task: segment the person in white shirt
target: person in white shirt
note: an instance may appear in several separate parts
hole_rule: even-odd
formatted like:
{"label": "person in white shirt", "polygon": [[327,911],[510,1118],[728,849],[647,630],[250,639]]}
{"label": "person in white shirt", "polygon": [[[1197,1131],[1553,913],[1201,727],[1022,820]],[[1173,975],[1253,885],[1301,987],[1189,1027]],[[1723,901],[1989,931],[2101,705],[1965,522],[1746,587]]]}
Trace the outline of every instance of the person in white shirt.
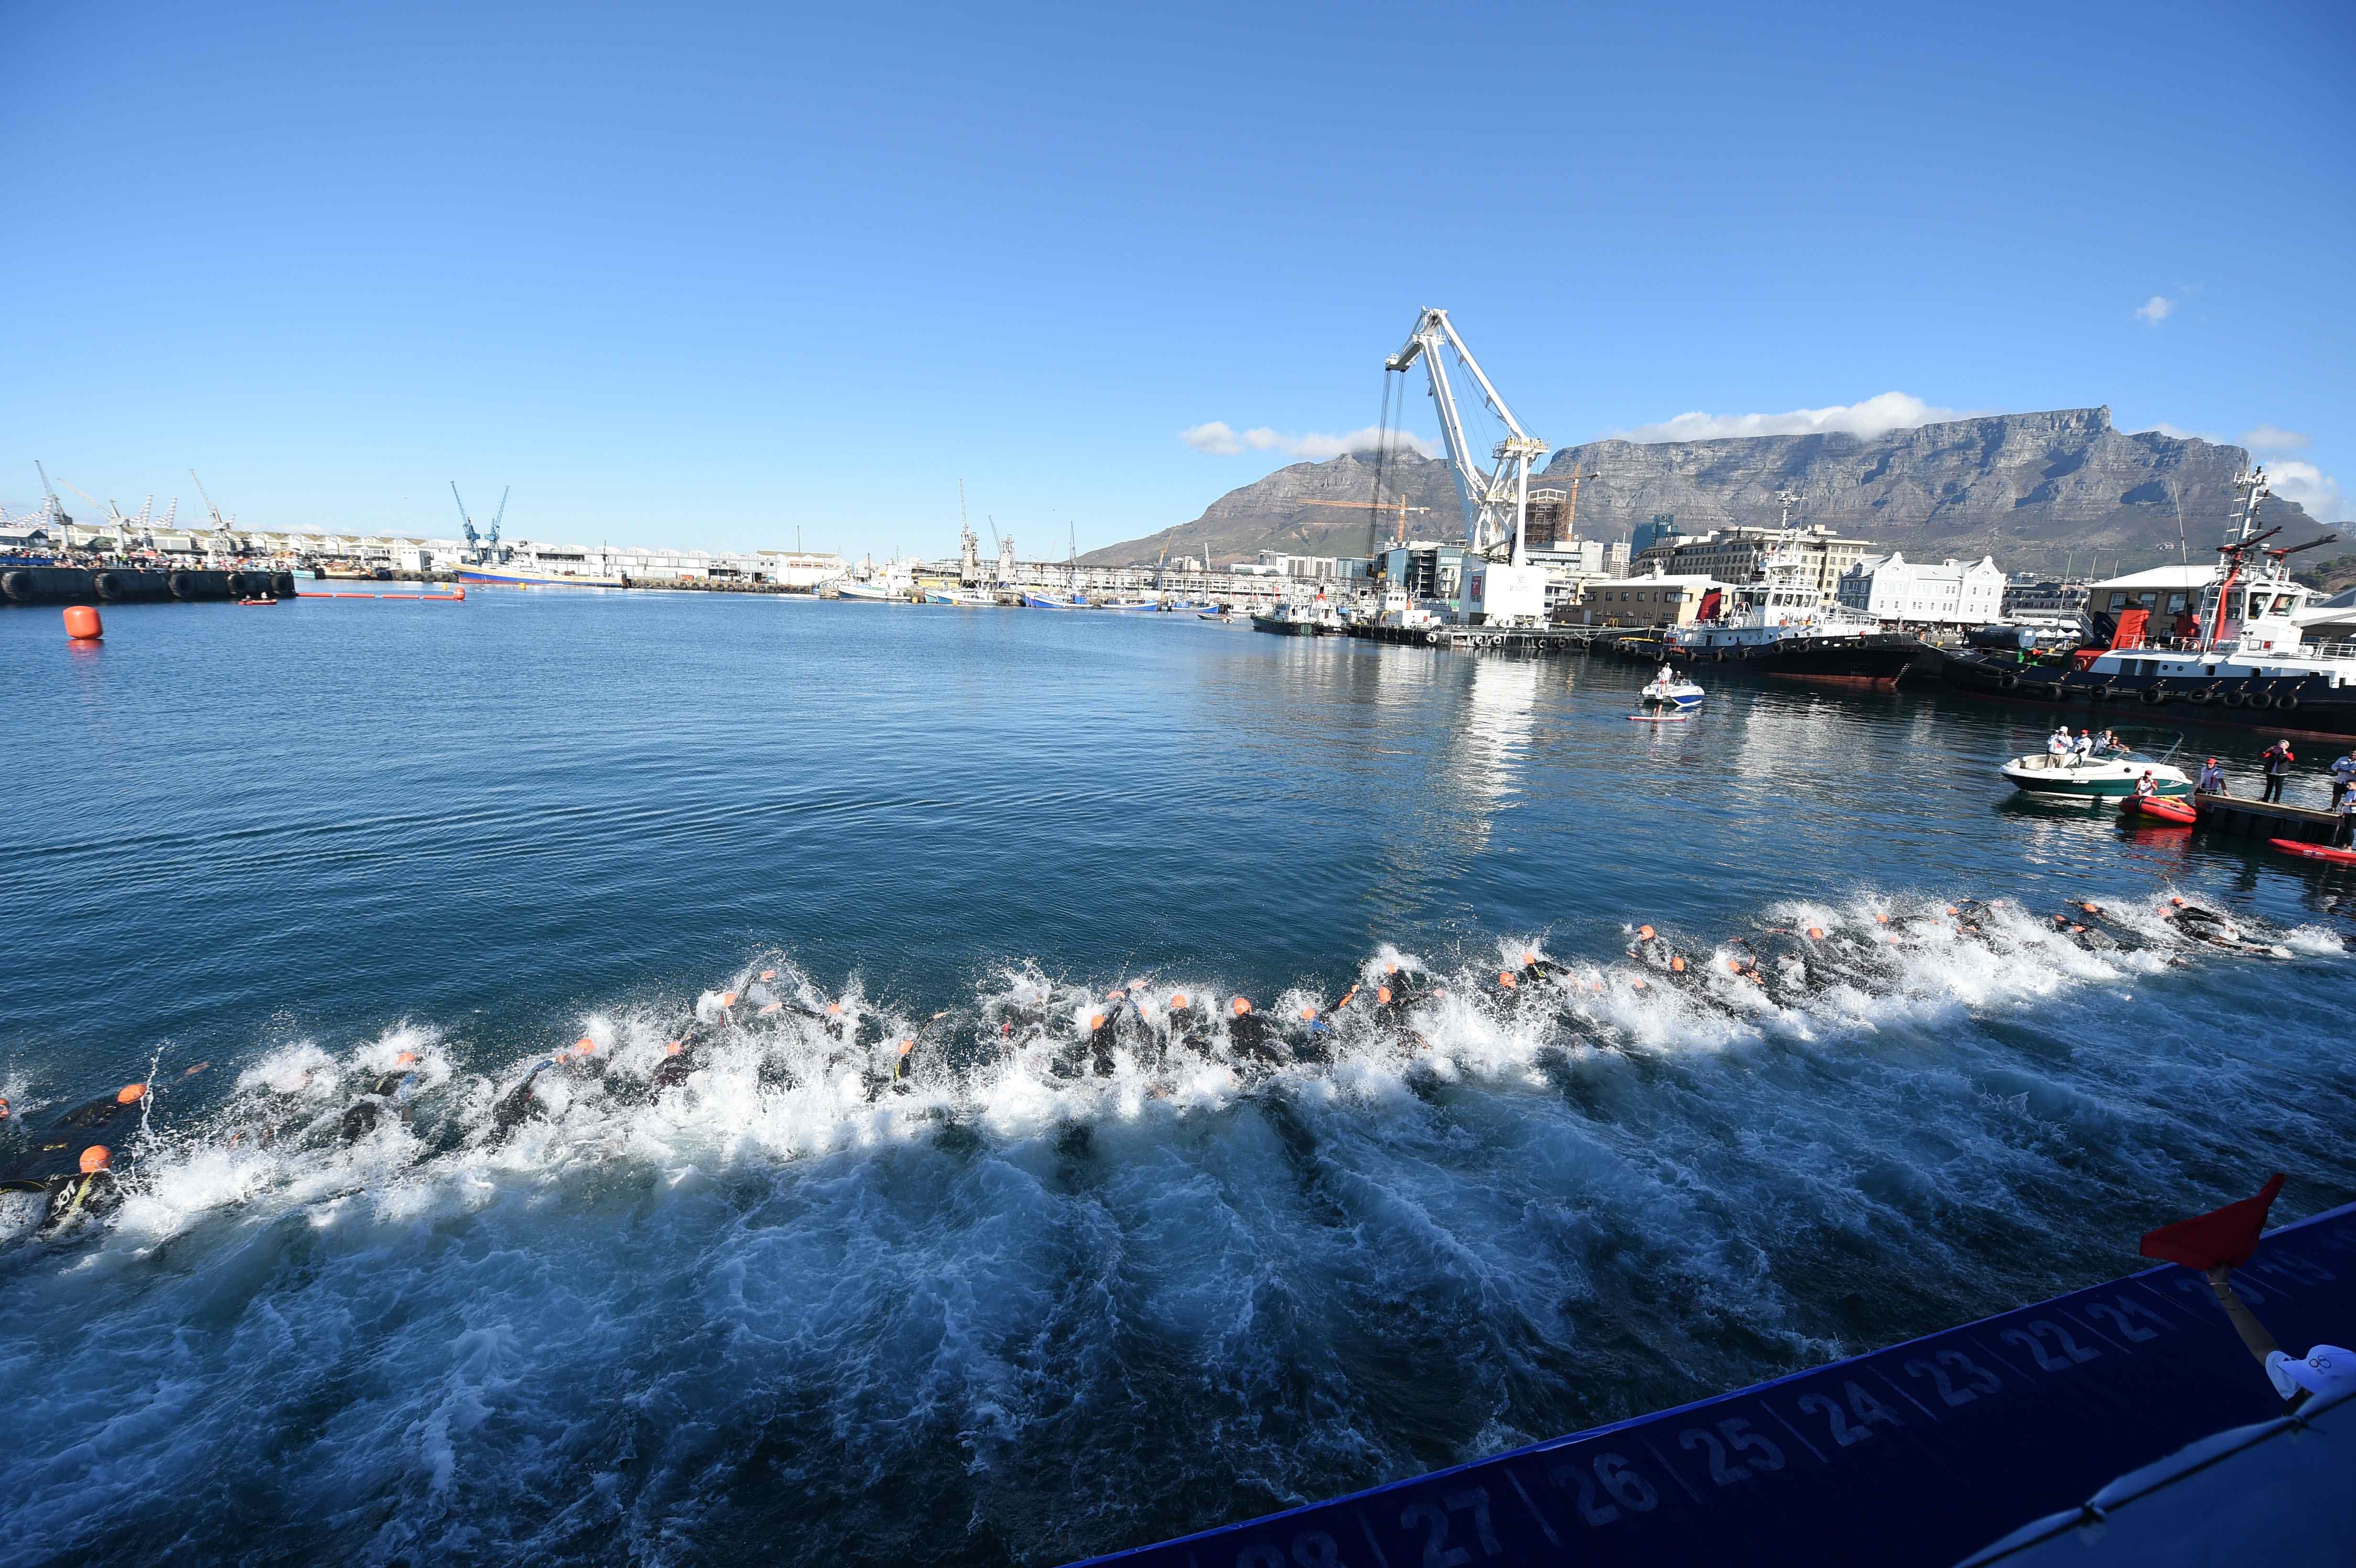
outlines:
{"label": "person in white shirt", "polygon": [[2334,761],[2330,767],[2332,781],[2332,809],[2337,810],[2356,782],[2356,746],[2351,746],[2349,752]]}
{"label": "person in white shirt", "polygon": [[2067,725],[2065,723],[2059,726],[2049,739],[2048,747],[2050,755],[2059,758],[2071,755],[2073,749],[2073,742]]}
{"label": "person in white shirt", "polygon": [[2097,748],[2098,742],[2088,729],[2082,728],[2073,744],[2075,753],[2081,761],[2091,760]]}

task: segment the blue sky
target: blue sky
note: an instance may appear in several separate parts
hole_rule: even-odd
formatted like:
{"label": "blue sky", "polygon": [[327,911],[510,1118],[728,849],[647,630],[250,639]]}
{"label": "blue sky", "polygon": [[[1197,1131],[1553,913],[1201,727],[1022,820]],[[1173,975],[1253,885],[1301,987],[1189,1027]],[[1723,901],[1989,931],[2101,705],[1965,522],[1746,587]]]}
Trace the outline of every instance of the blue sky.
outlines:
{"label": "blue sky", "polygon": [[34,459],[101,497],[193,496],[188,467],[247,525],[455,531],[453,477],[482,519],[510,484],[509,533],[617,542],[950,549],[958,480],[1029,555],[1100,544],[1190,518],[1220,493],[1378,419],[1382,363],[1424,304],[1447,306],[1528,428],[1558,445],[1700,413],[1718,422],[1901,398],[1821,422],[2111,403],[2119,426],[2266,437],[2284,490],[2337,519],[2356,490],[2350,286],[2356,274],[2356,25],[2347,5],[1971,6],[895,6],[180,4],[0,2],[0,177],[14,235],[0,263],[0,503],[35,505]]}

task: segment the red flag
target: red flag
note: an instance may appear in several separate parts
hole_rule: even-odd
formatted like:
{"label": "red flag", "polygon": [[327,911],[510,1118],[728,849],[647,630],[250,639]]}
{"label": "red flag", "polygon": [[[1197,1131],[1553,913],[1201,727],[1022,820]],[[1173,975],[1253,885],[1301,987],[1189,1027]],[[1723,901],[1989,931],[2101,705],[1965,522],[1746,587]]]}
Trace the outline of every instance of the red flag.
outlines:
{"label": "red flag", "polygon": [[2251,1258],[2272,1203],[2285,1182],[2284,1174],[2275,1173],[2254,1197],[2233,1202],[2217,1210],[2151,1231],[2142,1237],[2139,1251],[2143,1255],[2204,1271],[2219,1265],[2240,1266]]}

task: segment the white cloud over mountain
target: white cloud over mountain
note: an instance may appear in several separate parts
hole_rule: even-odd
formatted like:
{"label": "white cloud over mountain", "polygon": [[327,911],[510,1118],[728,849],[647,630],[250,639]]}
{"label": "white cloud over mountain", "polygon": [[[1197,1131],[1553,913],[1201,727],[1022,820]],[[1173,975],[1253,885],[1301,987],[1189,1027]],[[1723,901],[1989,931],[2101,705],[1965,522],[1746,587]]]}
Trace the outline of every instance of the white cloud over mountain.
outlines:
{"label": "white cloud over mountain", "polygon": [[[1224,421],[1213,421],[1180,432],[1180,439],[1196,451],[1215,455],[1231,455],[1246,452],[1273,452],[1305,460],[1323,461],[1348,453],[1376,451],[1384,434],[1379,427],[1366,427],[1343,434],[1311,432],[1293,434],[1261,426],[1238,432]],[[1401,431],[1390,432],[1396,449],[1409,450],[1427,457],[1437,454],[1435,442]]]}
{"label": "white cloud over mountain", "polygon": [[2156,325],[2169,317],[2176,309],[2176,302],[2156,293],[2135,310],[2135,316],[2147,325]]}
{"label": "white cloud over mountain", "polygon": [[2320,471],[2315,464],[2303,462],[2276,460],[2266,464],[2267,479],[2274,493],[2302,507],[2311,517],[2325,523],[2348,520],[2348,505],[2335,479]]}
{"label": "white cloud over mountain", "polygon": [[1890,431],[1967,417],[1960,411],[1931,405],[1909,394],[1891,390],[1847,406],[1796,410],[1780,413],[1723,414],[1687,411],[1663,421],[1610,432],[1611,436],[1642,443],[1737,437],[1838,432],[1870,438]]}

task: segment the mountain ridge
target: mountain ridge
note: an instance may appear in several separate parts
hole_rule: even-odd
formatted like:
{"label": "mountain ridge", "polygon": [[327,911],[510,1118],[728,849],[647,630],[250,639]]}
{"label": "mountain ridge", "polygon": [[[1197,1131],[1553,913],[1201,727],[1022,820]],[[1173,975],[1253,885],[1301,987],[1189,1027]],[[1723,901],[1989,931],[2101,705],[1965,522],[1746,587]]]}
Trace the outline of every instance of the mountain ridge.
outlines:
{"label": "mountain ridge", "polygon": [[[2193,437],[2115,431],[2108,405],[1947,420],[1863,437],[1839,432],[1648,443],[1609,438],[1557,449],[1532,485],[1562,489],[1580,473],[1579,535],[1617,540],[1656,514],[1674,514],[1681,532],[1777,522],[1779,490],[1801,496],[1795,519],[1917,558],[1990,554],[2008,571],[2058,570],[2070,560],[2115,562],[2126,570],[2211,552],[2236,506],[2233,477],[2250,459],[2245,448]],[[1374,532],[1367,517],[1311,502],[1367,503],[1376,492],[1373,454],[1349,453],[1324,462],[1295,464],[1223,495],[1193,521],[1087,553],[1086,563],[1151,562],[1162,548],[1225,561],[1251,559],[1262,549],[1306,554],[1365,555]],[[1462,511],[1447,464],[1406,452],[1383,464],[1383,496],[1430,510],[1408,517],[1409,538],[1461,539]],[[2314,522],[2297,504],[2269,496],[2261,523],[2295,530]],[[1389,539],[1396,518],[1386,513],[1379,532]]]}

